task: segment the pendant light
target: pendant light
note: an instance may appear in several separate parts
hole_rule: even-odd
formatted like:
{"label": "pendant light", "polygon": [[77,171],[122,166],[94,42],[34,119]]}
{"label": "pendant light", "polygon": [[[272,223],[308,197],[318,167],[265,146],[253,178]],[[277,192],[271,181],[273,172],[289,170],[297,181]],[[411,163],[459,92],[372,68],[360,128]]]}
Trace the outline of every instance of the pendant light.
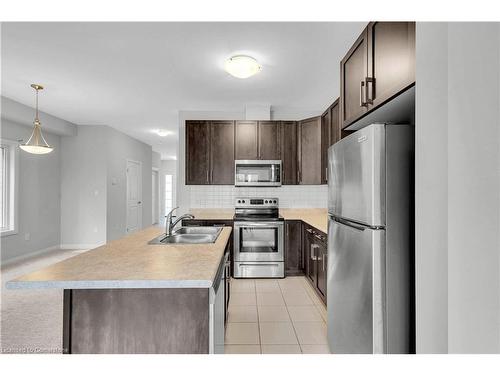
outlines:
{"label": "pendant light", "polygon": [[41,123],[39,119],[38,102],[38,94],[39,90],[43,90],[43,86],[36,84],[31,84],[31,86],[36,92],[36,109],[34,122],[34,128],[31,136],[27,142],[19,146],[23,150],[29,153],[36,154],[45,154],[49,153],[53,151],[53,147],[49,146],[43,136],[41,129]]}

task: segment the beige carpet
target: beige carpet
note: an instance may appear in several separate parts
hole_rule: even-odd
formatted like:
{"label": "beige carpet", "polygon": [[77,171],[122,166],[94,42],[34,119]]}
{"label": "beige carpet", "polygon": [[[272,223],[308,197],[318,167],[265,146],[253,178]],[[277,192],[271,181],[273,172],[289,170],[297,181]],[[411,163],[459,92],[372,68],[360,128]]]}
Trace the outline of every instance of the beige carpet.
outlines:
{"label": "beige carpet", "polygon": [[62,335],[63,291],[58,289],[46,289],[18,290],[6,289],[5,282],[27,273],[31,272],[81,253],[83,251],[67,250],[54,250],[54,251],[12,264],[1,269],[1,303],[0,349],[2,353],[62,353]]}

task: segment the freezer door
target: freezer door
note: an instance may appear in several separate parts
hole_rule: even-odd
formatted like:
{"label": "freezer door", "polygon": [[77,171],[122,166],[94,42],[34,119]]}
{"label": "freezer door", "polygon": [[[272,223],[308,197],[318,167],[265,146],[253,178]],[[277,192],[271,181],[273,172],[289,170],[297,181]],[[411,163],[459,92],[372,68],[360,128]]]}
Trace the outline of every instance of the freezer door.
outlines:
{"label": "freezer door", "polygon": [[372,229],[347,222],[343,222],[330,218],[328,226],[328,292],[327,296],[328,316],[328,340],[331,353],[341,353],[345,354],[354,353],[386,353],[385,290],[385,231]]}
{"label": "freezer door", "polygon": [[371,226],[385,226],[385,137],[383,124],[374,124],[360,130],[341,140],[329,148],[328,157],[329,161],[328,198],[329,213],[335,216],[341,217]]}

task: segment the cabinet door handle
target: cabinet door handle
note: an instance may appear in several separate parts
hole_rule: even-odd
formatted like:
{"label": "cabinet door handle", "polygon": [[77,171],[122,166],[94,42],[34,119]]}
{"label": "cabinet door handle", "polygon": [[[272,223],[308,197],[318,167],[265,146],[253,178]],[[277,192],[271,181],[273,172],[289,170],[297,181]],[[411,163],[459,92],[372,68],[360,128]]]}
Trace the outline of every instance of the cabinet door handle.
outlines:
{"label": "cabinet door handle", "polygon": [[323,255],[322,258],[322,271],[325,272],[325,259],[326,255]]}
{"label": "cabinet door handle", "polygon": [[319,248],[319,246],[315,244],[311,244],[311,260],[315,261],[319,259],[318,258],[316,255],[316,251],[315,250]]}
{"label": "cabinet door handle", "polygon": [[361,80],[360,83],[360,107],[364,107],[367,106],[366,102],[364,100],[364,95],[365,89],[364,89],[366,85],[364,80]]}
{"label": "cabinet door handle", "polygon": [[324,241],[324,239],[321,235],[315,234],[313,235],[318,239],[322,241]]}
{"label": "cabinet door handle", "polygon": [[206,175],[206,181],[208,184],[209,180],[209,171],[207,168]]}
{"label": "cabinet door handle", "polygon": [[306,228],[306,230],[307,232],[312,234],[313,233],[312,229],[308,228]]}
{"label": "cabinet door handle", "polygon": [[365,80],[365,106],[369,104],[373,104],[373,86],[375,81],[374,78],[368,77],[366,77]]}
{"label": "cabinet door handle", "polygon": [[325,167],[325,178],[328,183],[328,167]]}

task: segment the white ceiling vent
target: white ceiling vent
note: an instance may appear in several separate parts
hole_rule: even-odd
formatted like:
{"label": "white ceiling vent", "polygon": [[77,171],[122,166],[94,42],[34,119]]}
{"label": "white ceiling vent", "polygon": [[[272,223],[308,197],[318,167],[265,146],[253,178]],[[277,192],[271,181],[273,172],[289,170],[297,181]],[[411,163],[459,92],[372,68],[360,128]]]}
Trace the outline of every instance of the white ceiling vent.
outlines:
{"label": "white ceiling vent", "polygon": [[245,119],[248,120],[271,120],[271,107],[270,105],[262,104],[253,104],[251,105],[246,105],[245,114]]}

